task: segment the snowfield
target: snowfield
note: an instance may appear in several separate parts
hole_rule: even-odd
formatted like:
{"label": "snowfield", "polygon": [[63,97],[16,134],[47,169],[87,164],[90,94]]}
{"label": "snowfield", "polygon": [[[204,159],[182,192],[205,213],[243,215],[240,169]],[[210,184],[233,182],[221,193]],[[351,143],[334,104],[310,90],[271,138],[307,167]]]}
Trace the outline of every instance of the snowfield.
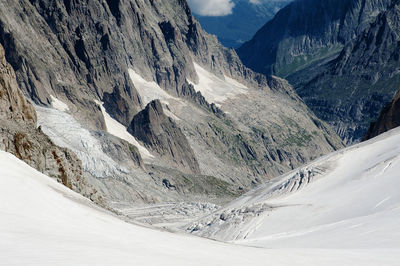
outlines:
{"label": "snowfield", "polygon": [[[395,250],[400,253],[400,127],[369,141],[326,156],[289,174],[274,179],[255,190],[251,191],[213,214],[189,226],[189,230],[196,234],[238,244],[269,248],[285,248],[363,249],[367,254],[371,250],[380,249]],[[400,261],[396,254],[398,266]]]}
{"label": "snowfield", "polygon": [[395,250],[352,250],[294,249],[263,249],[222,243],[190,236],[158,231],[127,223],[95,206],[88,200],[33,169],[12,155],[4,152],[0,152],[0,265],[266,265],[311,265],[369,265],[396,264],[400,258],[400,253]]}

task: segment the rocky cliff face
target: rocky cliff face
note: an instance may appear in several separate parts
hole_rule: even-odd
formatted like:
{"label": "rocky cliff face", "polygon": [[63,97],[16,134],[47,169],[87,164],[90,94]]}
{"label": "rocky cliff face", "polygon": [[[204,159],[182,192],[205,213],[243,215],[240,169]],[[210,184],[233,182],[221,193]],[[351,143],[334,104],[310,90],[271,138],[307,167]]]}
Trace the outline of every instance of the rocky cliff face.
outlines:
{"label": "rocky cliff face", "polygon": [[337,59],[326,64],[326,70],[315,78],[310,81],[300,85],[297,91],[307,104],[318,116],[332,125],[343,139],[347,142],[359,141],[365,134],[371,122],[376,120],[384,105],[391,100],[400,82],[400,57],[399,53],[400,35],[400,10],[399,5],[395,4],[386,11],[380,14],[370,26],[353,41],[347,44]]}
{"label": "rocky cliff face", "polygon": [[74,153],[67,149],[56,146],[41,130],[36,128],[37,117],[35,110],[30,102],[26,100],[24,96],[18,87],[15,74],[11,66],[6,62],[4,48],[0,44],[0,122],[1,126],[0,131],[0,148],[5,151],[9,152],[44,174],[54,178],[61,182],[66,186],[100,203],[101,200],[92,187],[86,183],[83,176],[81,163]]}
{"label": "rocky cliff face", "polygon": [[382,110],[377,121],[372,123],[371,124],[369,129],[363,139],[364,141],[370,139],[399,126],[400,126],[400,88],[397,94],[391,103],[387,104]]}
{"label": "rocky cliff face", "polygon": [[162,157],[167,157],[167,161],[173,161],[178,169],[181,168],[192,173],[196,174],[200,173],[200,169],[193,151],[181,130],[172,118],[166,116],[160,101],[156,100],[149,103],[144,110],[135,115],[128,129],[129,132],[153,151],[157,153]]}
{"label": "rocky cliff face", "polygon": [[311,65],[336,55],[347,42],[353,39],[364,30],[379,12],[384,10],[391,4],[392,0],[302,0],[293,2],[278,12],[275,17],[256,33],[253,38],[238,49],[238,53],[245,65],[258,72],[268,74],[274,73],[282,77],[287,77]]}
{"label": "rocky cliff face", "polygon": [[[4,44],[7,57],[15,69],[17,80],[23,91],[34,102],[43,131],[58,145],[67,147],[74,151],[82,162],[84,175],[109,204],[124,202],[152,202],[175,201],[204,198],[218,202],[234,196],[266,180],[343,146],[338,136],[309,110],[285,80],[255,73],[243,65],[235,52],[222,46],[215,37],[205,33],[192,15],[185,0],[156,1],[148,0],[124,0],[114,1],[2,0],[0,4],[0,43]],[[162,105],[151,106],[150,102],[158,99]],[[125,131],[129,125],[132,135]]]}
{"label": "rocky cliff face", "polygon": [[[127,126],[134,114],[144,107],[136,90],[127,75],[127,67],[132,67],[146,79],[155,80],[163,88],[178,95],[187,78],[196,82],[197,78],[193,69],[192,56],[217,74],[225,73],[254,83],[254,76],[263,87],[266,83],[265,78],[255,75],[242,66],[234,51],[222,47],[215,38],[204,33],[199,24],[192,16],[186,1],[151,1],[147,0],[99,1],[89,1],[84,4],[71,1],[29,0],[1,1],[0,42],[8,52],[8,60],[15,69],[20,87],[37,104],[48,105],[51,101],[49,94],[55,95],[75,106],[79,117],[85,117],[93,128],[104,128],[104,123],[92,99],[100,98],[110,110],[115,109],[113,116]],[[126,108],[122,111],[116,111],[116,106]]]}
{"label": "rocky cliff face", "polygon": [[303,0],[294,2],[279,12],[274,19],[263,27],[252,40],[239,49],[239,54],[245,62],[252,68],[265,73],[274,72],[286,77],[295,85],[295,90],[318,117],[330,124],[344,141],[348,144],[361,140],[368,128],[370,123],[376,119],[385,103],[391,100],[399,82],[398,67],[398,33],[399,17],[396,1],[369,0],[365,1],[351,0],[329,1]]}

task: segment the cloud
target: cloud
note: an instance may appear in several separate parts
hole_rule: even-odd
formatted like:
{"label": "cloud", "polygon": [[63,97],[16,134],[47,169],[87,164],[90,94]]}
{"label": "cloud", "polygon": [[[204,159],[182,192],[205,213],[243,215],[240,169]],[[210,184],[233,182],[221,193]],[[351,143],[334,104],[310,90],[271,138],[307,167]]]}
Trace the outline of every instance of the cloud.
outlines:
{"label": "cloud", "polygon": [[235,5],[232,1],[233,0],[188,0],[188,2],[193,12],[199,15],[206,16],[223,16],[228,15],[232,13],[232,10]]}

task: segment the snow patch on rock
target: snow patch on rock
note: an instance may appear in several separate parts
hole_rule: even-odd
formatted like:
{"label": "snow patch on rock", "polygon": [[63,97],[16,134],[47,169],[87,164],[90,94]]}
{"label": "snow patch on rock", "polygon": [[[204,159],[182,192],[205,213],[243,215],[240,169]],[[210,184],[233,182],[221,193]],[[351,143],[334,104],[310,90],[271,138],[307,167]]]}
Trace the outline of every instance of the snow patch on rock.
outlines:
{"label": "snow patch on rock", "polygon": [[65,111],[69,111],[69,109],[68,105],[63,102],[55,97],[51,95],[50,94],[51,99],[51,103],[52,107],[60,111],[67,112]]}
{"label": "snow patch on rock", "polygon": [[[128,69],[128,72],[131,79],[141,98],[143,106],[144,107],[152,101],[157,99],[161,101],[164,107],[166,107],[171,104],[172,105],[181,107],[186,106],[186,103],[182,100],[178,98],[174,97],[169,94],[159,86],[156,82],[152,81],[147,81],[144,79],[137,73],[132,69]],[[163,108],[164,113],[169,117],[176,121],[182,120],[176,115],[167,108]]]}
{"label": "snow patch on rock", "polygon": [[152,101],[158,99],[163,102],[168,102],[169,99],[173,99],[174,98],[161,88],[156,82],[152,81],[147,81],[144,79],[137,73],[132,69],[131,68],[127,70],[129,71],[128,72],[132,82],[137,90],[139,95],[140,95],[143,105],[144,106],[145,106]]}
{"label": "snow patch on rock", "polygon": [[127,131],[126,127],[110,116],[106,111],[102,103],[96,101],[96,102],[100,107],[106,124],[107,130],[107,132],[119,138],[127,141],[131,144],[137,147],[143,159],[152,159],[155,157],[143,146]]}
{"label": "snow patch on rock", "polygon": [[188,80],[194,87],[196,91],[200,91],[207,101],[211,103],[220,104],[229,98],[233,98],[238,95],[247,93],[248,89],[246,86],[231,78],[224,76],[224,79],[220,78],[206,70],[196,63],[194,63],[195,69],[199,78],[199,82],[196,84]]}

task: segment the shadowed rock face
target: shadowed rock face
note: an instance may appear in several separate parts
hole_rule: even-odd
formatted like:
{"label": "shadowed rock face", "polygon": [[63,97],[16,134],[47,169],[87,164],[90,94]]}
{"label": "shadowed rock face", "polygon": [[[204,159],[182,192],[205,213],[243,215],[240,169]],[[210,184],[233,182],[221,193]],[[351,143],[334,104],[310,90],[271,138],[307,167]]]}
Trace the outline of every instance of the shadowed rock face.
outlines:
{"label": "shadowed rock face", "polygon": [[400,4],[395,4],[386,11],[377,16],[376,20],[361,34],[354,40],[348,43],[337,58],[326,64],[326,70],[316,77],[298,87],[297,91],[307,104],[319,117],[332,125],[345,142],[350,143],[359,141],[366,133],[371,122],[376,121],[380,112],[387,102],[391,101],[400,83]]}
{"label": "shadowed rock face", "polygon": [[149,103],[144,110],[138,113],[133,119],[128,129],[129,132],[138,139],[142,141],[147,147],[156,152],[162,157],[175,164],[180,168],[193,173],[200,173],[200,169],[192,149],[183,133],[176,123],[170,118],[165,115],[160,100],[156,100]]}
{"label": "shadowed rock face", "polygon": [[316,59],[321,59],[339,51],[334,46],[342,46],[362,32],[379,12],[384,10],[391,4],[392,0],[301,0],[293,2],[278,12],[275,17],[256,33],[253,38],[238,49],[238,54],[245,65],[258,72],[268,74],[274,73],[282,77],[286,77],[303,68]]}
{"label": "shadowed rock face", "polygon": [[24,96],[18,87],[14,71],[10,65],[6,62],[4,49],[0,44],[0,145],[0,149],[11,153],[39,171],[58,180],[71,189],[88,197],[97,202],[102,202],[93,189],[83,180],[81,163],[77,156],[67,149],[58,147],[39,129],[36,128],[37,119],[35,110],[30,102],[26,100]]}
{"label": "shadowed rock face", "polygon": [[24,123],[33,127],[35,126],[36,122],[36,114],[34,109],[32,105],[27,101],[22,93],[19,89],[15,78],[15,74],[11,66],[7,62],[5,56],[5,52],[2,46],[0,45],[0,102],[0,117],[3,119],[13,120],[17,123]]}
{"label": "shadowed rock face", "polygon": [[391,100],[400,80],[399,70],[399,20],[398,1],[388,0],[340,0],[336,1],[306,0],[300,0],[292,3],[278,13],[275,18],[261,29],[254,38],[238,50],[238,54],[247,65],[253,69],[265,73],[273,72],[288,79],[294,86],[296,91],[306,104],[318,117],[331,125],[346,144],[360,141],[365,134],[371,122],[376,120],[380,111],[387,102]]}
{"label": "shadowed rock face", "polygon": [[371,124],[369,129],[367,133],[363,139],[364,141],[370,139],[399,126],[400,126],[400,88],[393,101],[385,106],[381,112],[379,117],[377,121]]}

